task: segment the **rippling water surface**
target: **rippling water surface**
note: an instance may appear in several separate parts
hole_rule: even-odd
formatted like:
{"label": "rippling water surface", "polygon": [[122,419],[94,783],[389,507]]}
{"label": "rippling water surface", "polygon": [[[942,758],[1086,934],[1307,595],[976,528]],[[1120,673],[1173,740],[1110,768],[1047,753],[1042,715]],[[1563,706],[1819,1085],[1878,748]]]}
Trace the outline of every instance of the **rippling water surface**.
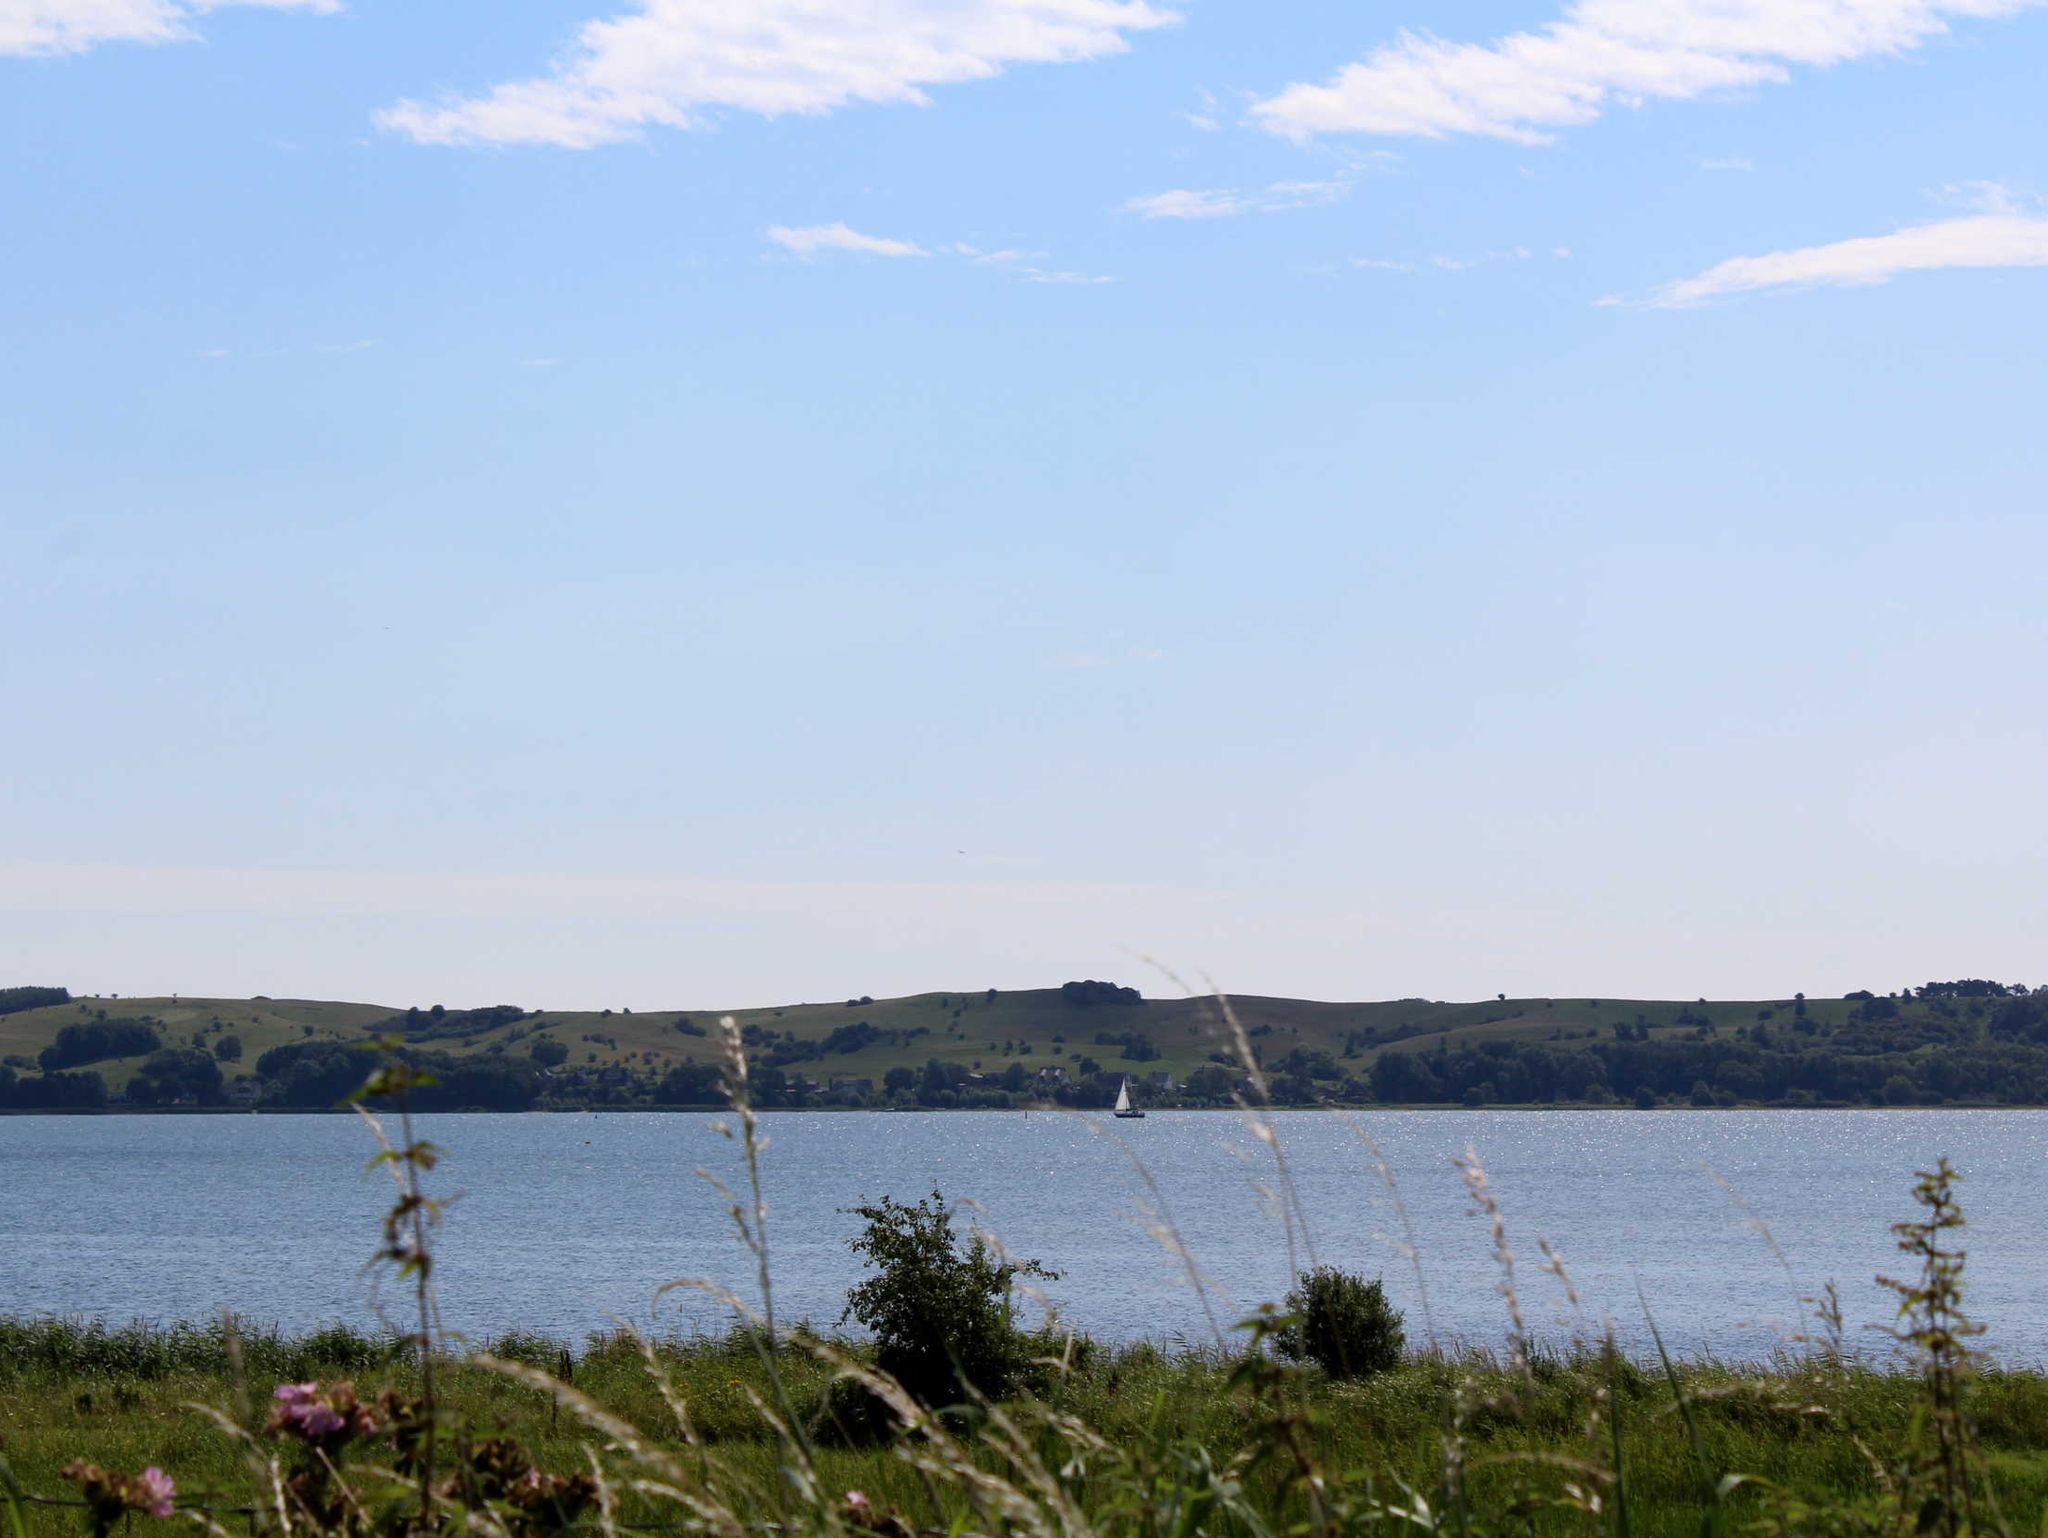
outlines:
{"label": "rippling water surface", "polygon": [[[1670,1344],[1754,1357],[1798,1324],[1798,1296],[1837,1280],[1854,1330],[1887,1312],[1873,1276],[1901,1271],[1887,1225],[1909,1215],[1911,1172],[1945,1153],[1965,1172],[1971,1304],[2008,1360],[2048,1361],[2048,1227],[2039,1190],[2048,1112],[1395,1112],[1353,1119],[1309,1111],[1271,1118],[1307,1223],[1298,1254],[1384,1274],[1413,1332],[1498,1343],[1506,1325],[1488,1233],[1450,1160],[1471,1144],[1483,1160],[1506,1215],[1524,1307],[1536,1332],[1567,1339],[1574,1326],[1557,1282],[1540,1271],[1539,1234],[1564,1256],[1593,1330],[1610,1315],[1625,1342],[1647,1341],[1640,1291]],[[1290,1238],[1269,1194],[1279,1185],[1274,1154],[1234,1114],[1161,1112],[1131,1124],[1072,1114],[786,1114],[763,1118],[778,1314],[831,1325],[856,1271],[847,1207],[867,1197],[971,1196],[1004,1244],[1063,1273],[1050,1292],[1069,1322],[1103,1338],[1208,1338],[1209,1318],[1184,1269],[1152,1232],[1168,1216],[1208,1278],[1213,1315],[1223,1324],[1287,1288]],[[295,1329],[335,1320],[374,1323],[376,1302],[364,1271],[389,1179],[366,1173],[367,1133],[347,1116],[248,1116],[0,1118],[0,1311],[170,1320],[233,1311]],[[695,1170],[741,1179],[735,1148],[705,1116],[586,1114],[437,1116],[425,1130],[450,1151],[436,1181],[459,1198],[444,1229],[440,1278],[448,1324],[477,1337],[517,1326],[578,1335],[621,1318],[667,1330],[706,1323],[705,1304],[650,1303],[662,1281],[696,1275],[754,1292],[725,1204]],[[1376,1140],[1398,1184],[1405,1223],[1360,1131]],[[1411,1229],[1420,1255],[1421,1281],[1401,1245]],[[1744,1211],[1770,1226],[1782,1261]]]}

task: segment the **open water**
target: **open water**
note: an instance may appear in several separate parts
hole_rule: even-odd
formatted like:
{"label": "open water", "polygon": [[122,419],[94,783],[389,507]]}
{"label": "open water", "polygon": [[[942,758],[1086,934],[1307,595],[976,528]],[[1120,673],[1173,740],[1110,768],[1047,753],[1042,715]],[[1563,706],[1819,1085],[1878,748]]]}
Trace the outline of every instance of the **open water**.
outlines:
{"label": "open water", "polygon": [[[2048,1112],[1845,1111],[1279,1113],[1271,1119],[1304,1223],[1282,1221],[1276,1154],[1232,1113],[1156,1113],[1139,1122],[1057,1114],[769,1114],[764,1162],[778,1317],[832,1326],[859,1268],[846,1243],[860,1225],[845,1209],[866,1198],[970,1197],[1003,1245],[1063,1273],[1047,1291],[1070,1324],[1104,1339],[1203,1340],[1287,1288],[1291,1265],[1314,1259],[1383,1275],[1414,1337],[1498,1345],[1508,1329],[1490,1231],[1451,1160],[1476,1148],[1500,1202],[1531,1332],[1559,1342],[1612,1325],[1625,1344],[1647,1346],[1646,1307],[1673,1348],[1757,1358],[1802,1326],[1800,1296],[1839,1283],[1853,1340],[1875,1354],[1891,1306],[1872,1278],[1906,1273],[1888,1225],[1911,1214],[1911,1175],[1945,1153],[1966,1175],[1968,1302],[2007,1361],[2048,1362],[2048,1209],[2041,1190]],[[295,1330],[333,1321],[374,1325],[379,1301],[364,1267],[391,1191],[386,1173],[365,1171],[369,1135],[349,1116],[0,1117],[0,1312],[171,1321],[234,1312]],[[743,1181],[736,1148],[705,1115],[595,1114],[425,1117],[424,1131],[449,1151],[435,1184],[456,1201],[441,1236],[440,1287],[447,1324],[477,1339],[517,1327],[576,1337],[623,1319],[667,1333],[716,1325],[701,1294],[653,1295],[663,1281],[698,1276],[758,1296],[726,1203],[696,1170]],[[1542,1264],[1539,1235],[1563,1256],[1581,1303],[1575,1312]],[[1206,1279],[1202,1292],[1156,1229],[1169,1220]],[[1398,1205],[1360,1131],[1375,1139],[1398,1186]]]}

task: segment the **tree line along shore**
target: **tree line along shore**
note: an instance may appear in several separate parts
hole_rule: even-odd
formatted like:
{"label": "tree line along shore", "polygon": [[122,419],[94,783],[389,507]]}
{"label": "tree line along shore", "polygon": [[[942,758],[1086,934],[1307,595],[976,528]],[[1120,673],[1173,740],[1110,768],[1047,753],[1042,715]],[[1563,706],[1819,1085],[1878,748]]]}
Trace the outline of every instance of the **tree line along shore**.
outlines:
{"label": "tree line along shore", "polygon": [[1836,997],[1739,1001],[1509,998],[1457,1003],[1412,999],[1352,1004],[1265,997],[1146,999],[1129,986],[1087,979],[1048,989],[959,991],[722,1011],[405,1007],[308,1000],[76,997],[60,986],[0,988],[0,1111],[329,1110],[360,1084],[379,1041],[395,1041],[438,1082],[419,1091],[422,1108],[496,1110],[696,1108],[721,1105],[719,1020],[733,1018],[753,1062],[755,1100],[762,1109],[1106,1108],[1126,1080],[1141,1107],[1298,1106],[1872,1106],[2048,1104],[2048,988],[1967,978]]}

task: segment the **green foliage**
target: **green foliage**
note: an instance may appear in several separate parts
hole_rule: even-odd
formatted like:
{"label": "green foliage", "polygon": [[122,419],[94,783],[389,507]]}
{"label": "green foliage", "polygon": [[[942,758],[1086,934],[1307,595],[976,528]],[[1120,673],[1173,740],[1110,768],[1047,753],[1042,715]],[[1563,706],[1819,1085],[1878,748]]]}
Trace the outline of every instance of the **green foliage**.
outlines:
{"label": "green foliage", "polygon": [[[1244,1034],[1285,1101],[1410,1104],[1689,1104],[1702,1084],[1716,1105],[2048,1104],[2048,992],[1968,978],[1852,999],[1782,999],[1714,1002],[1594,999],[1347,1003],[1261,998],[1238,1000]],[[432,1007],[395,1015],[389,1007],[301,1000],[72,999],[0,1014],[0,1064],[16,1069],[17,1089],[0,1093],[13,1109],[86,1109],[97,1103],[83,1085],[33,1081],[37,1055],[65,1028],[113,1014],[156,1025],[158,1045],[104,1062],[104,1089],[121,1092],[147,1053],[200,1032],[209,1044],[228,1031],[242,1040],[265,1106],[331,1107],[360,1077],[345,1060],[292,1066],[276,1084],[260,1061],[279,1045],[303,1043],[337,1055],[368,1031],[399,1035],[444,1081],[440,1106],[719,1104],[721,1099],[655,1099],[664,1073],[698,1055],[708,1015],[546,1011],[545,1033],[569,1046],[570,1058],[545,1077],[529,1053],[541,1013],[503,1005],[477,1010]],[[1148,1107],[1231,1104],[1245,1068],[1213,1000],[1175,998],[1077,1007],[1051,988],[965,996],[955,993],[757,1009],[736,1017],[754,1065],[786,1074],[761,1105],[883,1104],[887,1071],[945,1062],[950,1083],[925,1103],[943,1107],[1013,1106],[1051,1101],[1081,1110],[1102,1104],[1099,1086],[1072,1053],[1081,1048],[1105,1068],[1163,1067],[1183,1089],[1147,1092]],[[1063,1086],[1028,1073],[1050,1057],[1076,1076]],[[484,1065],[478,1077],[458,1080],[448,1066],[459,1059]],[[1015,1085],[1005,1071],[1021,1057],[1028,1071]]]}
{"label": "green foliage", "polygon": [[69,1111],[98,1109],[107,1103],[108,1093],[101,1075],[95,1071],[47,1073],[17,1078],[11,1069],[0,1069],[0,1108],[39,1111]]}
{"label": "green foliage", "polygon": [[1104,981],[1089,979],[1064,983],[1059,991],[1062,1001],[1069,1006],[1084,1007],[1103,1005],[1128,1007],[1142,1005],[1142,996],[1137,989]]}
{"label": "green foliage", "polygon": [[71,997],[67,989],[59,987],[15,986],[0,989],[0,1015],[53,1006],[69,1002]]}
{"label": "green foliage", "polygon": [[[524,1110],[531,1107],[538,1093],[534,1062],[487,1056],[462,1056],[406,1046],[400,1055],[422,1075],[413,1089],[413,1106],[421,1110]],[[264,1053],[257,1061],[257,1072],[265,1081],[264,1104],[282,1107],[332,1109],[357,1093],[379,1061],[377,1045],[372,1042],[307,1041],[287,1043]],[[372,1103],[385,1106],[391,1102],[381,1094]]]}
{"label": "green foliage", "polygon": [[138,1321],[114,1326],[98,1319],[0,1317],[0,1383],[17,1384],[50,1378],[78,1384],[125,1381],[152,1382],[199,1376],[226,1380],[238,1363],[252,1378],[282,1381],[367,1372],[393,1359],[395,1341],[337,1325],[295,1337],[224,1321],[163,1326]]}
{"label": "green foliage", "polygon": [[218,1061],[212,1053],[197,1047],[165,1048],[152,1054],[130,1082],[128,1090],[129,1098],[139,1104],[216,1104],[222,1099],[223,1077]]}
{"label": "green foliage", "polygon": [[154,1023],[141,1020],[121,1018],[67,1024],[59,1029],[53,1042],[38,1054],[38,1063],[47,1072],[83,1066],[110,1059],[133,1056],[156,1051],[163,1044]]}
{"label": "green foliage", "polygon": [[1281,1305],[1287,1321],[1274,1336],[1275,1347],[1290,1360],[1314,1362],[1334,1379],[1364,1378],[1391,1370],[1402,1362],[1405,1343],[1402,1314],[1389,1302],[1380,1279],[1370,1279],[1333,1267],[1319,1266],[1302,1274]]}
{"label": "green foliage", "polygon": [[724,1077],[717,1064],[685,1064],[669,1070],[656,1088],[654,1098],[660,1104],[709,1106],[725,1104]]}
{"label": "green foliage", "polygon": [[939,1191],[911,1206],[888,1198],[852,1209],[866,1227],[849,1245],[875,1273],[850,1290],[842,1321],[851,1317],[874,1334],[876,1364],[920,1402],[935,1409],[979,1396],[1002,1399],[1024,1384],[1031,1352],[1029,1338],[1013,1325],[1011,1286],[1021,1276],[1055,1280],[1057,1275],[1033,1261],[1013,1262],[999,1256],[979,1232],[971,1233],[963,1245],[953,1229],[951,1213]]}

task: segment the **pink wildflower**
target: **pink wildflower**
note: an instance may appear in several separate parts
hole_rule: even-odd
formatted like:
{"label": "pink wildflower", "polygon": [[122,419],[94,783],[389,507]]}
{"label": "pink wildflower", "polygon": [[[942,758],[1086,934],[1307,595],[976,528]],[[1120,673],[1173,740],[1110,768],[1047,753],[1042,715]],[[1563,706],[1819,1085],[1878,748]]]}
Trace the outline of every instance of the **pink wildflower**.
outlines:
{"label": "pink wildflower", "polygon": [[862,1491],[856,1490],[849,1490],[846,1494],[846,1503],[851,1507],[858,1509],[866,1509],[869,1505],[868,1499]]}
{"label": "pink wildflower", "polygon": [[131,1483],[132,1498],[141,1510],[153,1517],[165,1520],[173,1515],[174,1481],[158,1467],[150,1466],[134,1477]]}
{"label": "pink wildflower", "polygon": [[273,1426],[291,1431],[308,1440],[320,1439],[342,1429],[345,1421],[321,1396],[316,1381],[302,1384],[284,1384],[277,1387],[274,1394],[278,1404],[272,1418]]}

